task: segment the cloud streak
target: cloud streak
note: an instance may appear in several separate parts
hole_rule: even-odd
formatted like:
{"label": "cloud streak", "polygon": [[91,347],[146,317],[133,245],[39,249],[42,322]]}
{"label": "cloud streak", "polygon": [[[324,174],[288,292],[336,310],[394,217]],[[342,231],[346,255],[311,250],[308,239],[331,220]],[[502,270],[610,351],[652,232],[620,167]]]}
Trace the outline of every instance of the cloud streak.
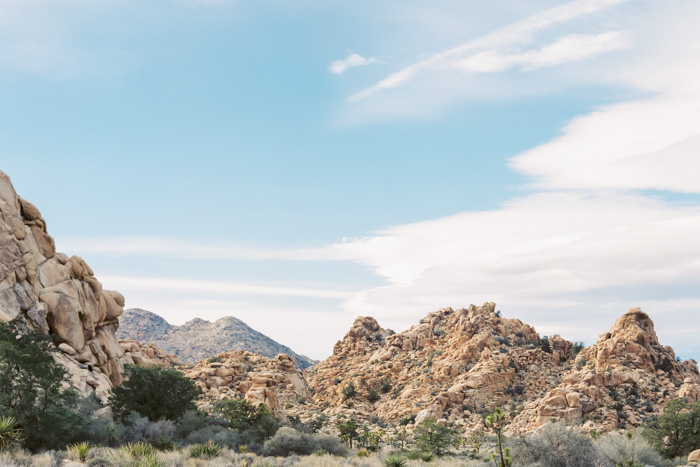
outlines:
{"label": "cloud streak", "polygon": [[423,72],[452,70],[465,60],[469,60],[477,51],[498,49],[529,43],[535,34],[553,26],[588,15],[609,9],[632,0],[579,0],[549,9],[497,30],[484,36],[434,55],[427,59],[420,61],[393,73],[378,83],[351,96],[348,100],[353,103],[367,98],[381,91],[403,86],[418,74]]}
{"label": "cloud streak", "polygon": [[364,66],[380,62],[375,58],[365,58],[358,54],[351,54],[344,59],[335,61],[329,66],[329,71],[334,74],[339,75],[351,68],[360,66]]}

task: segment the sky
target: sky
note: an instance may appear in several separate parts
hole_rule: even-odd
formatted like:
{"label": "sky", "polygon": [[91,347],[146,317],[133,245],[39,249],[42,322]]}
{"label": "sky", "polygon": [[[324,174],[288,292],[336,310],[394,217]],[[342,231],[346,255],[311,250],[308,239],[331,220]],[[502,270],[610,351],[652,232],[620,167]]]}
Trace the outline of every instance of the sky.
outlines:
{"label": "sky", "polygon": [[504,316],[533,324],[541,335],[557,334],[589,345],[629,308],[640,307],[652,316],[661,344],[673,346],[680,357],[700,359],[700,31],[700,2],[689,0],[666,2],[638,0],[358,1],[204,0],[3,0],[0,4],[0,169],[10,176],[17,192],[40,208],[59,251],[85,258],[105,288],[124,293],[126,306],[148,309],[179,325],[195,317],[211,320],[230,315],[299,352],[317,359],[327,358],[357,316],[374,316],[383,327],[404,331],[431,311],[493,301]]}

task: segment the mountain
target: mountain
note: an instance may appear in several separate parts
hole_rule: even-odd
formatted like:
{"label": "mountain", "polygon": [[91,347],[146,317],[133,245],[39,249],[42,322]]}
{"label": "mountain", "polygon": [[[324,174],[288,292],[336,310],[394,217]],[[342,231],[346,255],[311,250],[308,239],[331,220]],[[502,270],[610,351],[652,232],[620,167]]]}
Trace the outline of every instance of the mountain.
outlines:
{"label": "mountain", "polygon": [[117,332],[118,339],[131,339],[145,343],[152,343],[160,348],[177,356],[181,362],[194,364],[199,361],[230,350],[245,350],[265,357],[272,358],[281,353],[291,356],[299,368],[304,369],[318,362],[296,353],[259,332],[251,328],[242,321],[233,317],[224,317],[212,323],[197,317],[181,326],[170,325],[164,318],[146,310],[135,308],[125,310],[120,318],[120,327]]}
{"label": "mountain", "polygon": [[[601,431],[640,426],[645,418],[662,412],[667,402],[675,398],[686,398],[692,402],[700,400],[700,374],[695,360],[682,361],[676,359],[672,348],[659,343],[652,320],[638,308],[630,309],[592,346],[584,349],[555,335],[544,340],[532,327],[518,320],[502,317],[493,303],[456,310],[448,308],[431,313],[408,330],[397,334],[382,328],[372,317],[359,317],[342,340],[336,343],[332,356],[304,372],[314,396],[311,405],[335,420],[351,417],[367,422],[380,420],[391,423],[402,422],[410,427],[428,417],[465,430],[481,430],[484,415],[497,407],[504,409],[513,421],[509,428],[513,432],[533,430],[551,420],[582,421],[584,429]],[[302,418],[311,416],[309,409],[298,407]]]}
{"label": "mountain", "polygon": [[93,270],[79,257],[56,252],[54,240],[48,233],[45,222],[36,206],[17,195],[8,176],[0,171],[0,321],[19,319],[26,328],[49,334],[58,348],[53,358],[67,369],[70,384],[84,395],[94,394],[103,401],[107,400],[109,390],[122,382],[123,363],[134,363],[123,351],[116,339],[115,332],[124,303],[124,297],[117,292],[105,290],[95,276]]}

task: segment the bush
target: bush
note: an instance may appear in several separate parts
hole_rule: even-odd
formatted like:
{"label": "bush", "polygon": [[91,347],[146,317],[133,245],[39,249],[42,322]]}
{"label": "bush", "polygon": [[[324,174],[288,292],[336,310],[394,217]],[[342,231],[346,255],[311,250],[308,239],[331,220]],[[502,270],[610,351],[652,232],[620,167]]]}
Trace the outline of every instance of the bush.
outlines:
{"label": "bush", "polygon": [[71,453],[79,459],[79,461],[85,463],[87,455],[91,447],[89,442],[79,442],[81,443],[76,443],[69,446],[68,449]]}
{"label": "bush", "polygon": [[664,463],[659,453],[654,450],[649,443],[638,434],[627,433],[627,435],[609,434],[600,438],[594,443],[601,458],[605,459],[608,463],[617,467],[632,467],[638,465],[663,465]]}
{"label": "bush", "polygon": [[585,467],[595,467],[596,458],[592,444],[589,438],[575,431],[561,422],[551,423],[546,425],[539,431],[512,443],[512,459],[514,465],[523,465],[545,467],[566,467],[570,466]]}
{"label": "bush", "polygon": [[222,447],[215,443],[211,439],[207,443],[203,444],[196,444],[190,448],[190,457],[195,458],[213,458],[218,457],[221,453]]}
{"label": "bush", "polygon": [[159,367],[143,368],[132,365],[125,365],[125,380],[122,385],[114,388],[109,398],[109,402],[115,414],[125,417],[132,412],[136,412],[154,422],[161,419],[175,420],[183,416],[187,411],[196,410],[195,400],[203,393],[194,381],[188,378],[175,369],[164,369]]}
{"label": "bush", "polygon": [[342,399],[344,402],[350,399],[355,397],[357,393],[354,384],[350,381],[343,389],[341,393],[342,393]]}
{"label": "bush", "polygon": [[125,421],[126,426],[120,438],[121,442],[134,443],[144,442],[153,443],[156,439],[161,438],[173,439],[176,435],[176,428],[174,423],[169,420],[161,420],[154,422],[150,421],[148,418],[139,416],[137,413],[132,413]]}
{"label": "bush", "polygon": [[364,450],[359,450],[357,453],[357,457],[361,458],[365,458],[370,456],[369,451],[362,449]]}
{"label": "bush", "polygon": [[340,446],[338,438],[328,435],[313,435],[300,432],[288,427],[281,427],[273,437],[265,442],[262,452],[266,456],[278,456],[287,457],[292,454],[305,455],[309,455],[318,451],[335,455],[346,455],[347,451]]}
{"label": "bush", "polygon": [[371,403],[373,403],[379,400],[380,398],[379,394],[374,390],[370,390],[368,393],[367,397],[367,401]]}
{"label": "bush", "polygon": [[385,467],[404,467],[407,465],[407,461],[404,459],[395,455],[391,455],[386,458],[385,463]]}
{"label": "bush", "polygon": [[0,416],[0,452],[11,448],[18,444],[21,440],[21,429],[17,426],[17,422],[14,417],[6,416]]}
{"label": "bush", "polygon": [[392,383],[390,378],[389,377],[385,377],[380,380],[380,385],[381,385],[380,389],[381,393],[385,394],[391,391],[392,387]]}

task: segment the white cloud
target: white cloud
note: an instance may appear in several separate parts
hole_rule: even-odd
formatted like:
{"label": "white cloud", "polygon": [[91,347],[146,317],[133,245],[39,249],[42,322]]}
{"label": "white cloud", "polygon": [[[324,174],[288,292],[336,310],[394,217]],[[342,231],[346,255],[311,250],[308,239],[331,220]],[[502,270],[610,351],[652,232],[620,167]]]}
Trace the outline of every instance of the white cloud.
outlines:
{"label": "white cloud", "polygon": [[329,70],[331,73],[340,75],[350,68],[361,66],[364,66],[380,62],[375,58],[365,58],[358,54],[351,54],[343,60],[336,60],[330,65]]}
{"label": "white cloud", "polygon": [[[345,310],[357,314],[371,314],[387,325],[404,328],[431,310],[444,306],[458,307],[485,301],[496,301],[507,314],[558,332],[579,328],[588,335],[601,332],[601,318],[623,313],[629,306],[647,305],[658,311],[659,301],[678,300],[677,294],[684,293],[692,304],[700,301],[700,293],[696,286],[700,273],[700,208],[679,206],[639,196],[613,194],[597,195],[558,192],[531,195],[508,203],[500,210],[468,212],[441,219],[395,227],[377,236],[337,245],[356,256],[356,261],[369,266],[391,284],[366,291],[345,302]],[[660,317],[661,321],[674,318]]]}
{"label": "white cloud", "polygon": [[297,284],[291,285],[276,285],[219,281],[152,277],[101,275],[100,279],[110,287],[126,291],[175,291],[179,292],[188,291],[195,291],[199,293],[232,295],[237,296],[248,296],[252,295],[340,299],[349,298],[354,292],[350,290],[335,290],[328,288],[311,288]]}
{"label": "white cloud", "polygon": [[[556,25],[599,12],[607,10],[632,0],[578,0],[546,10],[504,27],[477,39],[436,54],[393,73],[378,83],[351,96],[348,100],[352,102],[356,102],[369,97],[383,90],[396,88],[404,85],[421,72],[432,72],[443,73],[447,70],[452,70],[459,67],[459,63],[472,57],[477,51],[496,50],[514,46],[521,46],[529,43],[537,33]],[[542,59],[546,55],[551,60],[558,49],[567,48],[565,42],[557,45],[557,48],[542,52]],[[589,49],[589,56],[593,55],[593,51]]]}
{"label": "white cloud", "polygon": [[222,244],[203,243],[187,241],[173,238],[153,237],[102,237],[100,238],[69,238],[61,240],[60,245],[61,250],[75,252],[82,255],[92,254],[115,257],[135,256],[150,257],[160,257],[188,259],[247,260],[283,260],[288,261],[337,260],[346,259],[341,251],[324,247],[301,249],[263,249]]}
{"label": "white cloud", "polygon": [[596,35],[570,35],[559,38],[556,42],[536,50],[530,50],[514,54],[502,53],[496,50],[489,50],[478,53],[468,58],[456,62],[455,66],[465,71],[477,73],[486,73],[501,72],[516,66],[528,71],[544,67],[555,66],[561,64],[579,61],[606,52],[628,48],[629,44],[623,33],[615,31]]}

